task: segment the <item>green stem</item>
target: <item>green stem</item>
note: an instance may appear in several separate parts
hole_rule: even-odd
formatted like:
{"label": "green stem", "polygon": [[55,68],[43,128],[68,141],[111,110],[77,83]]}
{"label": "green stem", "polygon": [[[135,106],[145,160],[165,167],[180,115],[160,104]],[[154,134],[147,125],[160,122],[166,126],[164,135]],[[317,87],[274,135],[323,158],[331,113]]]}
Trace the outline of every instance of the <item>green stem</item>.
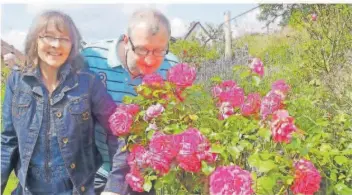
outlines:
{"label": "green stem", "polygon": [[285,185],[283,186],[282,186],[278,194],[276,195],[280,195],[283,194],[285,189]]}

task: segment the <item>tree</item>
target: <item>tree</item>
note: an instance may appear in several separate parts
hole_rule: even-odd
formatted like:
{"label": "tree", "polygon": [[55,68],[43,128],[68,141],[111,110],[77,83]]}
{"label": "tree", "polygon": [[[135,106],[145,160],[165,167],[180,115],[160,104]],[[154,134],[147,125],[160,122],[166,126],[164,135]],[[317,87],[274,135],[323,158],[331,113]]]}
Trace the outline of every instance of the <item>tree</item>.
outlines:
{"label": "tree", "polygon": [[299,10],[306,13],[308,12],[311,5],[305,4],[261,4],[260,7],[260,13],[257,19],[261,21],[266,21],[266,25],[267,27],[271,24],[278,20],[280,21],[278,25],[283,26],[287,25],[294,11]]}

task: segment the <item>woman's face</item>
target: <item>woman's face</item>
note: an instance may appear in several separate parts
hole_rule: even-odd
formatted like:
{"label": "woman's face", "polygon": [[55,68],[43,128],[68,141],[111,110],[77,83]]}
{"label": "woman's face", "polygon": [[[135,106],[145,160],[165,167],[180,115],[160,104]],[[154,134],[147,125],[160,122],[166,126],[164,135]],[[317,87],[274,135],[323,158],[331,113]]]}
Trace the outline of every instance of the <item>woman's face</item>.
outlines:
{"label": "woman's face", "polygon": [[72,47],[72,43],[70,39],[69,32],[65,29],[59,30],[57,26],[53,21],[49,21],[46,29],[45,29],[40,33],[37,41],[39,61],[40,64],[49,66],[52,68],[60,68],[64,64],[68,57],[70,53]]}

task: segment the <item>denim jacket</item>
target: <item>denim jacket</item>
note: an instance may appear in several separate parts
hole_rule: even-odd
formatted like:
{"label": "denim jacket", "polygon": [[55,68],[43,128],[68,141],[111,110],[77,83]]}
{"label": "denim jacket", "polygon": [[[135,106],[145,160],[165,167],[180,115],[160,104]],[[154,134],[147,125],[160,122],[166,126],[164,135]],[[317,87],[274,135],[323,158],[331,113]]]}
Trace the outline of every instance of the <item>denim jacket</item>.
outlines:
{"label": "denim jacket", "polygon": [[[94,121],[97,120],[105,129],[109,129],[108,124],[108,119],[116,107],[116,105],[107,91],[100,79],[96,74],[88,70],[74,70],[69,64],[64,66],[60,72],[60,83],[50,97],[43,92],[43,84],[38,77],[39,67],[34,71],[25,73],[18,71],[13,71],[8,78],[5,97],[3,107],[3,123],[1,137],[1,192],[3,192],[10,174],[12,170],[14,170],[24,191],[23,194],[32,194],[25,188],[29,164],[42,125],[46,115],[50,113],[54,115],[54,119],[50,123],[56,128],[59,147],[68,174],[75,188],[79,194],[94,194],[94,177],[97,170],[102,165],[102,158],[98,151],[94,142]],[[124,178],[128,171],[128,166],[126,160],[127,153],[115,152],[122,149],[124,142],[113,135],[110,130],[107,130],[107,140],[110,158],[112,161],[112,169],[109,175],[105,191],[115,192],[122,195],[126,193],[127,187]],[[50,111],[45,108],[50,105]]]}

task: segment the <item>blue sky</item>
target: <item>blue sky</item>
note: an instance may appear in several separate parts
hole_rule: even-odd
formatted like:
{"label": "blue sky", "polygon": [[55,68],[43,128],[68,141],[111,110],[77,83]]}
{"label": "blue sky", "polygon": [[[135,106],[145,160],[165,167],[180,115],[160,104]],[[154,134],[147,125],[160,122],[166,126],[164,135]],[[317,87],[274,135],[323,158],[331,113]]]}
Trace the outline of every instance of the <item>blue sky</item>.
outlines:
{"label": "blue sky", "polygon": [[[170,20],[172,27],[172,36],[179,36],[184,34],[190,22],[195,21],[199,21],[203,24],[207,22],[218,25],[224,21],[224,12],[228,10],[231,12],[231,17],[235,16],[257,6],[257,4],[182,4],[163,4],[159,3],[155,4],[124,4],[120,3],[112,4],[58,4],[57,2],[54,4],[3,4],[1,7],[1,38],[13,45],[18,49],[23,50],[23,42],[28,29],[34,17],[43,10],[50,9],[55,9],[63,11],[71,16],[81,32],[85,41],[89,42],[104,39],[114,38],[125,32],[129,15],[135,10],[141,7],[152,7],[161,10]],[[261,31],[263,24],[256,20],[259,9],[258,9],[246,15],[231,23],[234,36],[245,31]]]}

